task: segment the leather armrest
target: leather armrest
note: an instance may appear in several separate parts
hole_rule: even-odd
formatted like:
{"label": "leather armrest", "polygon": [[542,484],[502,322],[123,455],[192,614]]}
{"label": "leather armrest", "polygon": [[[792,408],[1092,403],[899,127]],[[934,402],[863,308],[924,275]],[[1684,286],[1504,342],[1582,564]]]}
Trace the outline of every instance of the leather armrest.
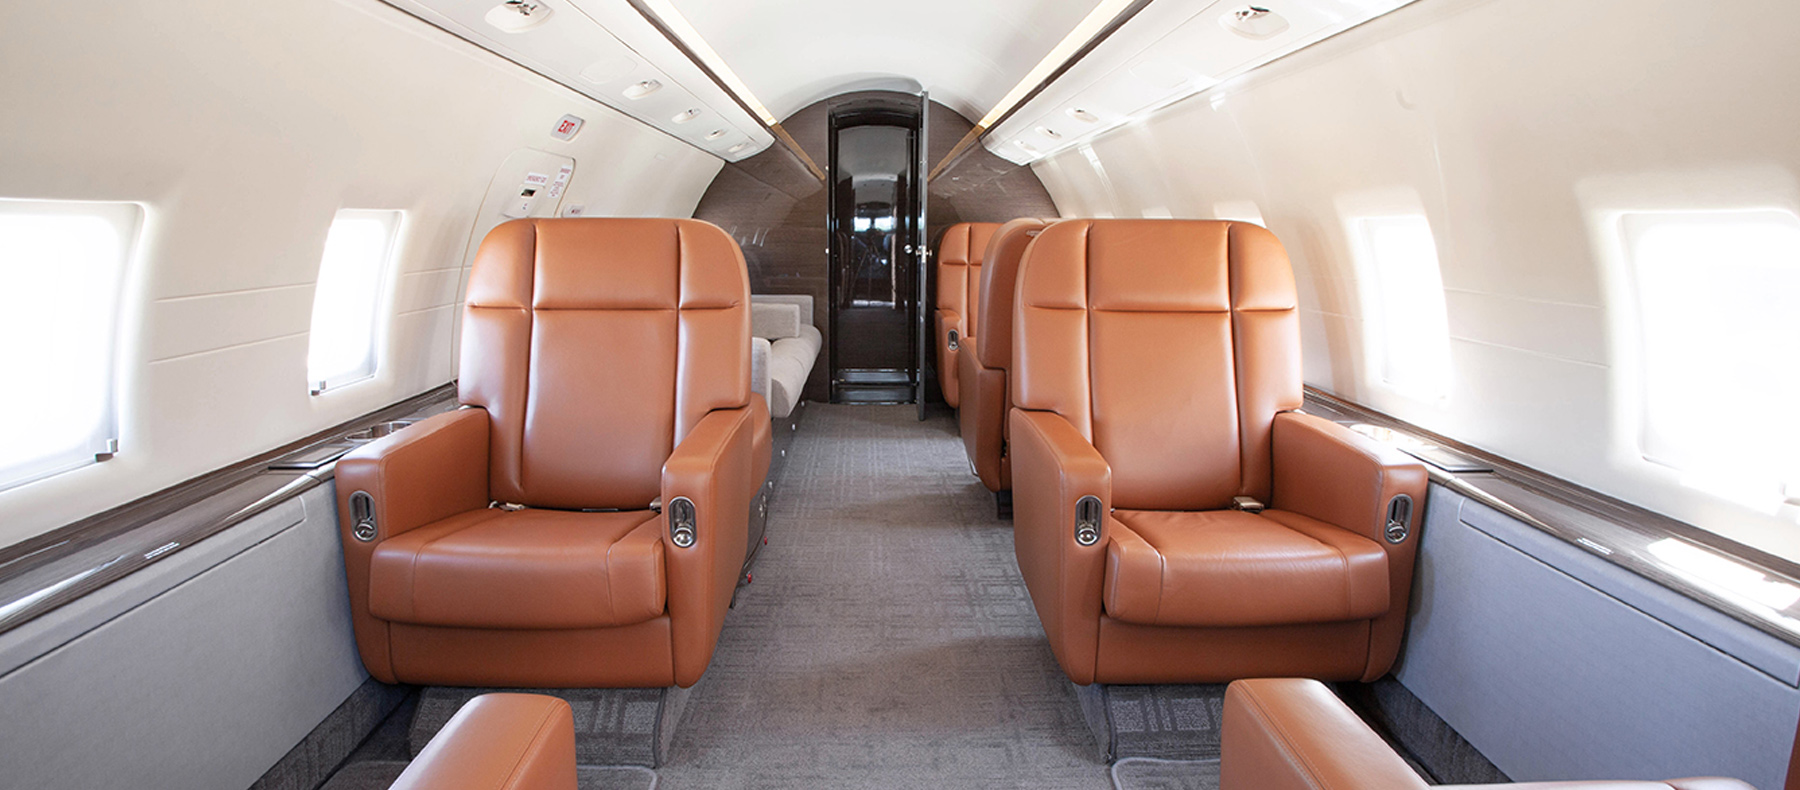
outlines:
{"label": "leather armrest", "polygon": [[[476,407],[439,414],[350,452],[338,460],[335,467],[335,485],[346,576],[358,651],[367,670],[381,682],[396,683],[391,663],[387,626],[369,614],[371,556],[380,542],[422,526],[465,512],[484,509],[490,504],[489,469],[489,421],[487,412]],[[366,491],[373,499],[377,530],[374,540],[362,541],[353,536],[355,521],[350,504],[353,493]]]}
{"label": "leather armrest", "polygon": [[[667,459],[662,472],[663,532],[668,548],[665,555],[676,684],[687,688],[697,682],[707,667],[720,632],[746,552],[749,507],[755,488],[753,450],[757,410],[751,407],[715,410],[704,416]],[[675,499],[685,497],[694,503],[696,520],[694,544],[685,548],[676,545],[671,530]]]}
{"label": "leather armrest", "polygon": [[[1111,468],[1102,456],[1072,424],[1054,412],[1013,409],[1009,414],[1014,495],[1015,548],[1018,562],[1058,662],[1073,682],[1086,686],[1094,680],[1107,544],[1110,534]],[[1100,500],[1100,539],[1090,546],[1080,546],[1075,537],[1076,502],[1090,495]]]}
{"label": "leather armrest", "polygon": [[1422,463],[1399,451],[1323,418],[1298,412],[1283,412],[1275,416],[1273,427],[1273,489],[1271,507],[1304,515],[1383,543],[1388,504],[1395,495],[1406,494],[1414,501],[1407,529],[1415,535],[1425,502],[1428,474]]}
{"label": "leather armrest", "polygon": [[352,545],[349,499],[355,491],[366,491],[374,499],[378,534],[374,543],[463,512],[485,508],[490,503],[488,454],[489,422],[486,410],[469,408],[436,415],[348,453],[336,462],[335,473],[340,519],[346,546]]}
{"label": "leather armrest", "polygon": [[991,491],[1011,490],[1010,467],[1004,457],[1004,442],[1008,403],[1006,371],[984,367],[974,346],[966,346],[958,357],[958,383],[960,404],[958,410],[959,429],[968,456],[983,484]]}
{"label": "leather armrest", "polygon": [[[1361,680],[1368,683],[1388,672],[1398,655],[1404,629],[1429,478],[1425,467],[1409,455],[1327,420],[1298,412],[1282,412],[1275,416],[1272,428],[1273,484],[1271,507],[1309,517],[1369,539],[1386,552],[1390,609],[1372,622],[1369,660]],[[1401,493],[1413,500],[1404,540],[1390,542],[1385,533],[1389,503]]]}
{"label": "leather armrest", "polygon": [[428,744],[392,785],[393,790],[577,790],[577,776],[573,717],[569,704],[561,699],[544,695],[503,693],[479,695],[464,706]]}
{"label": "leather armrest", "polygon": [[1379,736],[1318,681],[1301,679],[1236,680],[1227,687],[1223,719],[1220,790],[1424,790],[1426,784]]}

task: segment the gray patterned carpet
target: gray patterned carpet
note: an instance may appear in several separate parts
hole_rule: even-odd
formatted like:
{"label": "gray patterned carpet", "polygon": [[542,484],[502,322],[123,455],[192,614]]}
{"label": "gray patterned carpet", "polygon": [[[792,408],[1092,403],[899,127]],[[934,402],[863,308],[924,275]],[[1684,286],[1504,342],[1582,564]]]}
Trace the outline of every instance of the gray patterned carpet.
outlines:
{"label": "gray patterned carpet", "polygon": [[660,775],[659,788],[869,787],[938,787],[1105,788],[1111,784],[1073,693],[1053,661],[1013,558],[1009,523],[994,518],[992,497],[969,472],[953,418],[942,414],[920,424],[912,407],[812,405],[776,487],[768,529],[769,541],[727,624],[711,668],[692,696]]}

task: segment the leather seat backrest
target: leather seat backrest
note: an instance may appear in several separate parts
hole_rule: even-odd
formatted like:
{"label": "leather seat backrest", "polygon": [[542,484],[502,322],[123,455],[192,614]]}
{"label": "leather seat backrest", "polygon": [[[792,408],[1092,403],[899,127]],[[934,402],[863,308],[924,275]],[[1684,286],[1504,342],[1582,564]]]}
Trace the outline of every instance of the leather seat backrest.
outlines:
{"label": "leather seat backrest", "polygon": [[992,235],[980,269],[980,281],[976,311],[977,322],[970,324],[970,330],[979,340],[976,355],[984,368],[1003,370],[1010,366],[1012,353],[1013,309],[1018,268],[1027,248],[1050,222],[1033,218],[1020,218],[1001,225]]}
{"label": "leather seat backrest", "polygon": [[1013,404],[1022,409],[1056,411],[1090,439],[1112,468],[1113,507],[1154,510],[1204,510],[1228,507],[1233,496],[1248,495],[1269,502],[1271,483],[1270,433],[1274,414],[1301,405],[1300,343],[1295,288],[1289,261],[1279,241],[1261,226],[1223,221],[1179,220],[1070,220],[1050,225],[1033,242],[1021,267],[1014,335]]}
{"label": "leather seat backrest", "polygon": [[712,409],[743,407],[750,401],[748,275],[739,247],[718,227],[694,219],[522,219],[498,226],[481,244],[470,275],[461,348],[459,395],[462,403],[485,408],[490,417],[490,488],[495,500],[551,508],[643,508],[660,495],[662,466],[677,443]]}
{"label": "leather seat backrest", "polygon": [[964,318],[965,335],[974,331],[983,256],[992,235],[1000,225],[996,223],[958,223],[947,229],[939,244],[938,265],[937,309],[955,311]]}

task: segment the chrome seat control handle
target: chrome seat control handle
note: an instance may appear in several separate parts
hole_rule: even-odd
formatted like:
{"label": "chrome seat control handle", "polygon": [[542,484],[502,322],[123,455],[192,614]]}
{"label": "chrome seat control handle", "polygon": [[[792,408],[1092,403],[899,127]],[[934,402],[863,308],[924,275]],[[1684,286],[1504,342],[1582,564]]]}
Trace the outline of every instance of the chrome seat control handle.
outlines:
{"label": "chrome seat control handle", "polygon": [[1079,546],[1092,546],[1099,542],[1100,537],[1101,501],[1092,495],[1083,497],[1076,503],[1074,537]]}

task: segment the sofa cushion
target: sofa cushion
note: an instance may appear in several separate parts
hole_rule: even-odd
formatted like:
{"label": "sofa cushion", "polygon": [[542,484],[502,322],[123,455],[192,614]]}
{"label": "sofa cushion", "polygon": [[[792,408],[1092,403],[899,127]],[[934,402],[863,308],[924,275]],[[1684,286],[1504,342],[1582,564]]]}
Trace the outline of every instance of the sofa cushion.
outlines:
{"label": "sofa cushion", "polygon": [[1256,515],[1234,510],[1185,512],[1119,510],[1114,512],[1105,574],[1104,601],[1107,614],[1119,620],[1146,625],[1179,626],[1248,626],[1335,622],[1372,618],[1389,609],[1387,553],[1372,540],[1298,514],[1272,510]]}
{"label": "sofa cushion", "polygon": [[792,304],[753,302],[751,306],[752,326],[752,336],[773,340],[795,337],[799,335],[801,326],[807,323],[801,319],[799,307]]}
{"label": "sofa cushion", "polygon": [[661,520],[653,511],[593,512],[528,509],[514,511],[494,508],[460,514],[401,534],[377,544],[370,561],[370,612],[380,619],[411,624],[478,628],[571,629],[625,625],[646,621],[663,614],[666,599]]}
{"label": "sofa cushion", "polygon": [[778,340],[771,345],[769,364],[770,378],[768,399],[771,413],[774,417],[784,418],[790,415],[801,399],[808,378],[822,347],[822,334],[814,327],[806,325],[800,328],[801,334],[797,337]]}

